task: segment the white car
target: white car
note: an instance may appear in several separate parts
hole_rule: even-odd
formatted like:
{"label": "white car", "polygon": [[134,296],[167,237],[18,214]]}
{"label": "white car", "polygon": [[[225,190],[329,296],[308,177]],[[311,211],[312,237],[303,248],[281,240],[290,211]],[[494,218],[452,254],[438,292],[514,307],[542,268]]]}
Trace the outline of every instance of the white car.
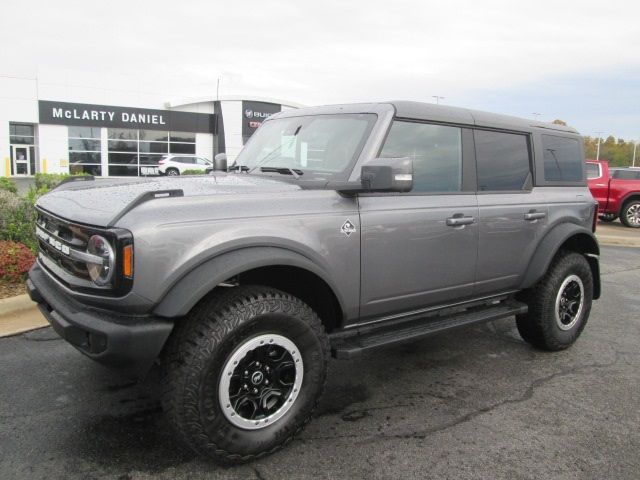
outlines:
{"label": "white car", "polygon": [[182,175],[185,170],[198,170],[204,173],[208,167],[212,167],[212,162],[205,158],[194,155],[180,154],[164,155],[158,162],[158,170],[160,174],[170,176]]}

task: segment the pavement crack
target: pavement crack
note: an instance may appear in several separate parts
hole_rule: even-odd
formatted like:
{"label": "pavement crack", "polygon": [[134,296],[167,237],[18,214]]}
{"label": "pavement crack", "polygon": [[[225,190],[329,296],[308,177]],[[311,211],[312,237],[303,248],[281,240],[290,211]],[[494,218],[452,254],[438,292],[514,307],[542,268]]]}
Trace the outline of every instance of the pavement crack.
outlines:
{"label": "pavement crack", "polygon": [[[393,439],[424,439],[431,435],[444,431],[468,422],[480,416],[490,412],[508,404],[516,404],[528,401],[533,397],[537,389],[547,383],[552,381],[557,378],[574,374],[588,372],[595,369],[611,367],[619,362],[619,355],[617,352],[613,361],[605,363],[595,363],[570,367],[537,379],[530,384],[519,396],[505,399],[470,412],[449,422],[419,431],[405,434],[377,434],[370,441],[375,442],[380,440]],[[345,435],[306,437],[306,440],[321,440],[345,438],[361,438],[370,435],[356,434]],[[375,409],[365,409],[370,411]]]}

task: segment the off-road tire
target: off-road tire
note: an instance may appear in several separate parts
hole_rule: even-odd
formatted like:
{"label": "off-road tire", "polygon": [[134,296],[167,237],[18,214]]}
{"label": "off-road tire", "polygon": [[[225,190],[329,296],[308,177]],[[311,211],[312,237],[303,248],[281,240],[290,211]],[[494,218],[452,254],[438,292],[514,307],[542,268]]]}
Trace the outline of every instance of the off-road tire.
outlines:
{"label": "off-road tire", "polygon": [[631,223],[627,217],[629,210],[633,208],[636,209],[640,209],[640,200],[630,200],[624,204],[621,210],[619,218],[622,224],[627,227],[634,228],[640,228],[640,222],[635,223]]}
{"label": "off-road tire", "polygon": [[[274,452],[293,439],[310,419],[324,388],[329,354],[329,342],[320,319],[310,307],[294,296],[272,288],[257,286],[240,286],[215,293],[198,304],[190,314],[176,326],[163,353],[162,362],[163,408],[179,439],[198,454],[212,458],[219,463],[228,465],[250,461]],[[274,423],[257,430],[242,429],[230,422],[222,411],[218,391],[225,363],[242,344],[263,334],[280,335],[292,340],[298,347],[303,365],[302,384],[297,397],[288,411]]]}
{"label": "off-road tire", "polygon": [[[587,260],[583,255],[572,252],[559,252],[552,262],[543,278],[533,287],[519,295],[519,299],[529,305],[528,313],[516,316],[516,322],[518,330],[522,338],[536,348],[549,351],[556,351],[566,349],[576,341],[585,327],[589,317],[593,293],[593,278],[591,269]],[[578,276],[583,283],[582,310],[575,323],[570,329],[564,330],[560,328],[556,319],[556,300],[564,280],[573,275]]]}

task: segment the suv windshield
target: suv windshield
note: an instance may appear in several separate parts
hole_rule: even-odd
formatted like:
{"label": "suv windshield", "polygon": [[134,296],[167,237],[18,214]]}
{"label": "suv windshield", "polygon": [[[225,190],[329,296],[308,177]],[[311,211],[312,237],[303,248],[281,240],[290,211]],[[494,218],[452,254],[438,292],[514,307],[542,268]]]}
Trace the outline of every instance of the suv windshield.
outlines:
{"label": "suv windshield", "polygon": [[377,118],[376,114],[337,114],[293,117],[270,120],[264,123],[253,136],[238,156],[236,163],[258,171],[265,166],[265,171],[274,172],[273,168],[303,172],[307,180],[310,176],[329,177],[341,174],[350,166],[360,153]]}

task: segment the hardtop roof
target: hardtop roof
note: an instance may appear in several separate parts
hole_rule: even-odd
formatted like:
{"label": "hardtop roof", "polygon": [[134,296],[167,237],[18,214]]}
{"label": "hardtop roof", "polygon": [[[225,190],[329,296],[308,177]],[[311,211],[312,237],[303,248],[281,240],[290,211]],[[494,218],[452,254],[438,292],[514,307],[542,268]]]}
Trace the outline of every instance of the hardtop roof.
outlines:
{"label": "hardtop roof", "polygon": [[386,102],[343,104],[309,107],[285,111],[275,115],[274,118],[294,116],[312,115],[338,113],[377,113],[390,107],[394,108],[398,118],[414,119],[475,126],[481,126],[511,130],[529,131],[533,128],[539,128],[577,135],[578,131],[571,127],[506,115],[458,107],[413,101],[390,101]]}

